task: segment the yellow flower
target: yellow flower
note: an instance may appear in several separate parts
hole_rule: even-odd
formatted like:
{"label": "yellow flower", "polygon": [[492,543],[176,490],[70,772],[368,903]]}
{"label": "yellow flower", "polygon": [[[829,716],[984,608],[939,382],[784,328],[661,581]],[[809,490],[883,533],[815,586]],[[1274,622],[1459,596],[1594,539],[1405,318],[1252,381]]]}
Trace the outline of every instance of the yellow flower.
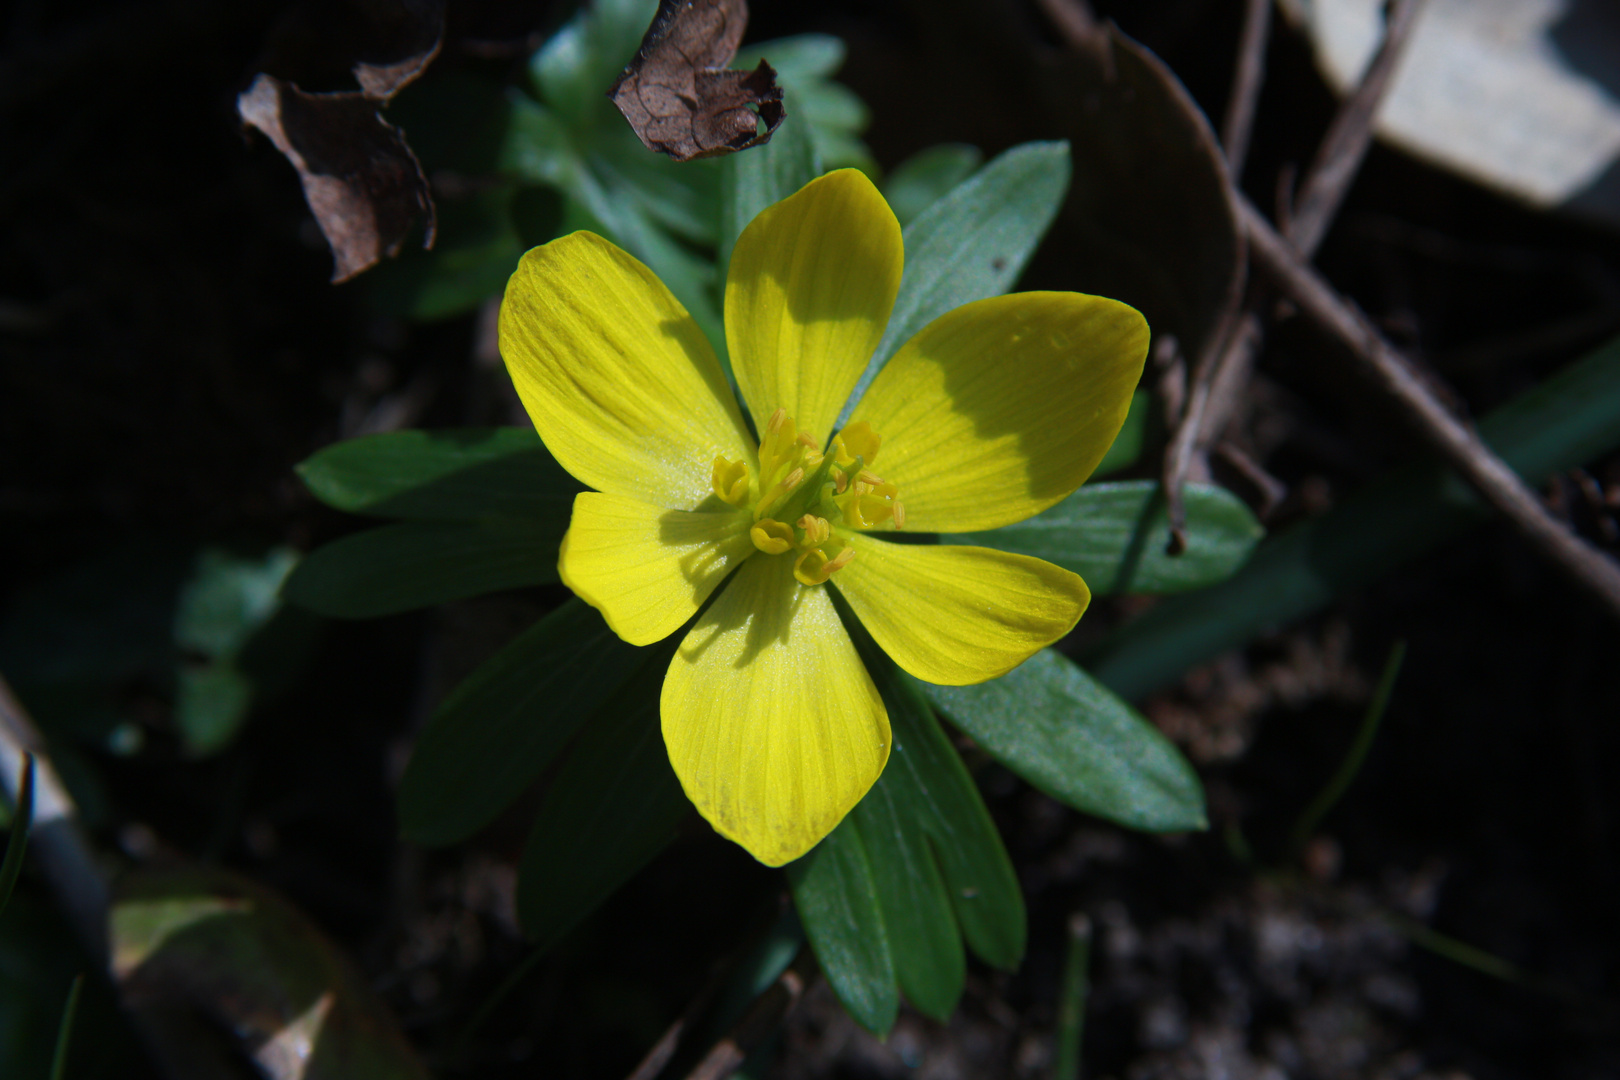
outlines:
{"label": "yellow flower", "polygon": [[892,356],[838,433],[832,427],[885,330],[899,287],[903,260],[900,227],[881,195],[861,173],[848,169],[826,175],[759,215],[737,240],[725,289],[725,329],[734,371],[761,438],[756,444],[710,346],[687,312],[645,266],[601,237],[581,231],[527,252],[507,288],[500,318],[500,348],[528,414],[555,459],[593,490],[577,496],[559,564],[562,579],[632,645],[661,641],[703,610],[672,658],[661,692],[661,725],[672,765],[690,799],[717,830],[771,866],[797,859],[831,831],[879,777],[891,749],[887,711],[826,591],[832,585],[898,666],[925,681],[962,686],[1000,676],[1070,630],[1090,596],[1079,576],[1040,560],[983,548],[897,543],[879,537],[900,528],[921,533],[983,531],[1020,521],[1064,499],[1086,479],[1119,431],[1146,355],[1148,328],[1134,308],[1103,298],[1060,292],[1019,293],[969,303],[934,320]]}

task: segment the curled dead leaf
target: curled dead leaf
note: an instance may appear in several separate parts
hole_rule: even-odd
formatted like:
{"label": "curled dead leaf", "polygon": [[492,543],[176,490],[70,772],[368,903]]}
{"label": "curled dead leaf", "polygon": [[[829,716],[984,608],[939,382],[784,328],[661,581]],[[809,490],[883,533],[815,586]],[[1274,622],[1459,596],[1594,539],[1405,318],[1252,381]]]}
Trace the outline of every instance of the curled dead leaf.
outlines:
{"label": "curled dead leaf", "polygon": [[726,70],[741,41],[748,18],[747,0],[660,0],[660,7],[635,56],[608,93],[645,146],[681,161],[730,153],[767,142],[786,115],[774,71],[764,59],[753,71]]}
{"label": "curled dead leaf", "polygon": [[241,120],[263,132],[296,168],[309,206],[334,254],[333,283],[346,281],[400,249],[417,214],[425,214],[428,222],[425,246],[432,247],[435,217],[428,181],[400,131],[381,118],[378,102],[362,92],[311,94],[264,73],[237,99]]}

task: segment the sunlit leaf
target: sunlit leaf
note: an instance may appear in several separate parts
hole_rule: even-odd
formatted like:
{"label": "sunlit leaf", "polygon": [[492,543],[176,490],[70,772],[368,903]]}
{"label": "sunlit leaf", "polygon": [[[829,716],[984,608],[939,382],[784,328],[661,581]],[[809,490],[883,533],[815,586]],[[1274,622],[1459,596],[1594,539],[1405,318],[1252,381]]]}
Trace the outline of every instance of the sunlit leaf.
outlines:
{"label": "sunlit leaf", "polygon": [[1138,829],[1163,832],[1206,828],[1203,790],[1195,772],[1167,738],[1099,682],[1054,650],[1043,650],[1008,675],[972,687],[927,686],[928,697],[987,753],[1042,791],[1072,807]]}
{"label": "sunlit leaf", "polygon": [[856,400],[890,355],[933,319],[966,303],[1006,292],[1014,283],[1058,212],[1069,182],[1069,145],[1061,142],[1026,143],[1006,151],[943,198],[936,201],[904,228],[905,267],[897,300],[885,334],[851,398]]}
{"label": "sunlit leaf", "polygon": [[883,193],[902,226],[907,225],[925,210],[971,176],[984,161],[978,147],[957,143],[935,145],[912,155],[889,172],[882,184]]}
{"label": "sunlit leaf", "polygon": [[1265,531],[1240,499],[1217,486],[1189,484],[1185,489],[1188,547],[1179,557],[1166,554],[1169,528],[1157,481],[1131,481],[1086,485],[1064,501],[1027,520],[989,532],[943,536],[942,542],[982,545],[1041,558],[1081,574],[1094,594],[1127,593],[1170,593],[1205,587],[1227,579],[1242,566]]}
{"label": "sunlit leaf", "polygon": [[829,985],[850,1015],[867,1030],[886,1034],[897,1016],[899,995],[894,964],[871,864],[858,828],[848,818],[810,852],[786,867],[799,917]]}

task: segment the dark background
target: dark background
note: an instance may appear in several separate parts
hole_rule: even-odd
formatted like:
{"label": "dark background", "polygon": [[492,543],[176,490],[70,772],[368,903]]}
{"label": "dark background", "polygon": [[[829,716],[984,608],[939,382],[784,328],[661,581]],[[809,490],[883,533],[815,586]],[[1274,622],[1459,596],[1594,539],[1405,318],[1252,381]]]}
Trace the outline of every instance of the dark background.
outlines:
{"label": "dark background", "polygon": [[[780,1076],[1045,1076],[1066,922],[1079,909],[1097,925],[1085,1075],[1140,1078],[1224,1076],[1371,1077],[1620,1077],[1615,919],[1620,634],[1612,621],[1496,523],[1389,576],[1323,615],[1278,631],[1143,705],[1201,767],[1215,827],[1201,836],[1145,838],[1066,810],[969,755],[1023,880],[1031,916],[1031,950],[1015,976],[974,967],[960,1016],[946,1027],[907,1014],[886,1046],[856,1032],[822,988],[781,1034]],[[0,7],[0,613],[33,586],[121,552],[197,544],[312,546],[356,527],[305,494],[290,468],[382,405],[419,427],[499,420],[500,376],[475,362],[475,319],[414,326],[374,313],[364,279],[337,288],[292,170],[261,140],[244,137],[233,109],[290,4],[41,0]],[[781,881],[698,825],[547,959],[482,1032],[470,1058],[442,1059],[445,1042],[523,953],[510,917],[511,864],[524,835],[520,811],[464,849],[425,855],[396,844],[390,794],[413,729],[440,688],[557,598],[540,589],[377,622],[328,624],[303,679],[256,715],[231,751],[197,763],[179,754],[161,689],[135,680],[120,693],[146,735],[138,754],[75,743],[98,841],[133,858],[157,846],[234,867],[283,891],[349,949],[446,1076],[623,1076],[723,958],[775,917]],[[1482,414],[1620,330],[1620,247],[1613,233],[1575,218],[1536,213],[1376,146],[1317,261],[1333,281]],[[965,38],[948,3],[757,3],[749,41],[816,29],[844,37],[851,53],[841,77],[873,110],[867,141],[885,168],[939,141],[975,142],[989,155],[1045,132],[993,86],[1006,49]],[[1269,336],[1248,419],[1267,467],[1293,491],[1272,527],[1315,513],[1416,449],[1416,440],[1308,327],[1285,322]],[[1096,5],[1165,60],[1211,117],[1223,111],[1241,16],[1231,0],[1147,0]],[[1245,189],[1270,207],[1279,168],[1308,161],[1335,107],[1300,36],[1277,19]],[[1394,640],[1410,643],[1405,667],[1371,758],[1299,870],[1286,868],[1286,831],[1342,758]],[[486,3],[453,8],[450,44],[422,85],[462,67],[521,69],[524,35],[558,25],[561,6]],[[1517,981],[1483,975],[1390,928],[1391,911],[1519,966]],[[1001,10],[1009,39],[1032,52],[1062,47],[1036,5],[982,0]],[[1020,287],[1064,280],[1065,235],[1052,234]],[[1604,543],[1600,517],[1565,498],[1577,527]],[[1620,485],[1620,460],[1591,466],[1599,484]],[[511,43],[507,56],[457,46],[471,38]],[[1116,603],[1086,617],[1101,629],[1124,614]]]}

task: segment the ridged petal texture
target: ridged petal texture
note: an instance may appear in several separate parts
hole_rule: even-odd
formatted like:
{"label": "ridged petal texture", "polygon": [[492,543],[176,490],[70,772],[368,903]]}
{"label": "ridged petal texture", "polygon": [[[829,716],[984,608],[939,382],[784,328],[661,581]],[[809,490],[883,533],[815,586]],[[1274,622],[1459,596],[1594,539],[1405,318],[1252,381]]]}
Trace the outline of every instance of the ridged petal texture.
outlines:
{"label": "ridged petal texture", "polygon": [[559,561],[560,578],[580,597],[599,610],[615,633],[633,645],[646,645],[663,639],[686,622],[733,569],[756,551],[748,533],[753,518],[745,511],[694,512],[670,509],[617,495],[588,492],[576,496],[570,528],[563,541]]}
{"label": "ridged petal texture", "polygon": [[899,544],[857,536],[855,558],[833,581],[879,646],[905,670],[924,681],[944,685],[973,684],[1003,675],[1071,630],[1089,604],[1090,592],[1080,576],[1040,559],[978,547]]}
{"label": "ridged petal texture", "polygon": [[718,832],[741,845],[766,865],[778,866],[803,855],[838,824],[880,776],[890,749],[890,729],[885,707],[824,587],[802,587],[793,577],[791,556],[748,559],[690,631],[669,666],[661,697],[662,727],[671,762],[689,798]]}
{"label": "ridged petal texture", "polygon": [[900,225],[881,195],[863,173],[847,168],[825,175],[758,215],[740,235],[729,265],[725,298],[725,324],[731,361],[743,396],[760,428],[780,406],[821,446],[832,433],[831,428],[882,337],[899,289],[903,259]]}
{"label": "ridged petal texture", "polygon": [[754,445],[710,345],[685,309],[649,269],[610,242],[588,232],[577,232],[527,252],[508,285],[500,315],[500,349],[521,400],[547,448],[572,475],[595,489],[677,509],[694,509],[709,496],[711,463],[718,454],[733,460],[752,459]]}
{"label": "ridged petal texture", "polygon": [[1020,521],[1060,501],[1085,481],[1120,431],[1145,360],[1150,334],[1139,312],[1117,301],[1075,293],[1033,292],[987,298],[952,310],[923,328],[886,364],[853,411],[851,421],[866,420],[884,439],[874,470],[899,486],[910,530],[926,532],[964,532],[990,529]]}

